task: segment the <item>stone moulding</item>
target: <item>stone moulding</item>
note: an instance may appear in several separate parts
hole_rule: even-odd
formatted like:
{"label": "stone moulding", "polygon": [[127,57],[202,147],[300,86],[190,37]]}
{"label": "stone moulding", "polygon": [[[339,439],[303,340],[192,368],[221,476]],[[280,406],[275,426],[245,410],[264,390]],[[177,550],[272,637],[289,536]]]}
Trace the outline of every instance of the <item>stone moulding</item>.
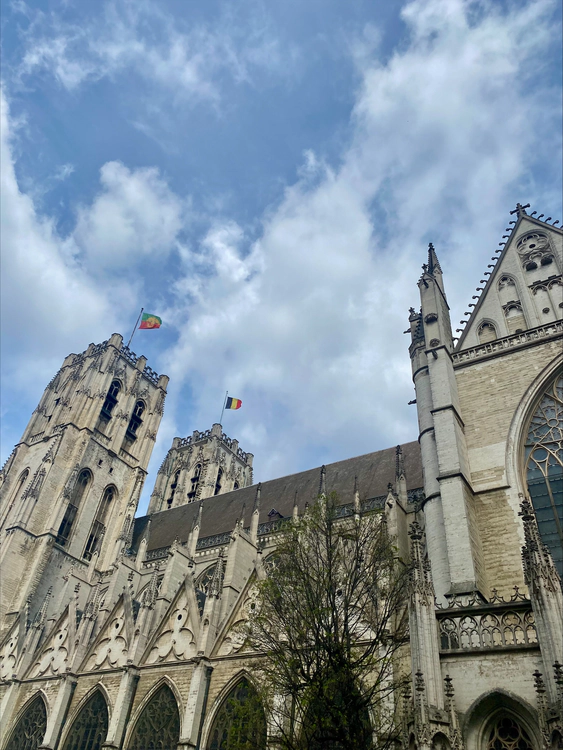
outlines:
{"label": "stone moulding", "polygon": [[452,360],[455,367],[463,366],[476,360],[490,357],[502,352],[523,347],[532,344],[563,335],[563,321],[557,321],[531,329],[527,331],[498,339],[466,349],[452,354]]}

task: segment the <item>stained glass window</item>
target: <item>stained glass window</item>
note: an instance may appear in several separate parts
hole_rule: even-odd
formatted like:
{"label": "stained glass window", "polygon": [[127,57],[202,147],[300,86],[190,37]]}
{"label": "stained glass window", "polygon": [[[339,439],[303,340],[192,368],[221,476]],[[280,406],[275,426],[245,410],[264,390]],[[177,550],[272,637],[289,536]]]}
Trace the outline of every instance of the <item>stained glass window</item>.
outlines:
{"label": "stained glass window", "polygon": [[106,702],[100,690],[96,690],[77,716],[66,739],[63,750],[100,750],[106,738],[108,727],[108,712]]}
{"label": "stained glass window", "polygon": [[533,750],[533,746],[528,734],[516,720],[510,717],[505,716],[496,720],[490,732],[487,746],[487,750]]}
{"label": "stained glass window", "polygon": [[47,716],[45,704],[43,698],[39,694],[29,705],[14,728],[10,739],[5,750],[37,750],[43,739],[46,730],[47,720]]}
{"label": "stained glass window", "polygon": [[243,677],[233,688],[225,698],[213,722],[207,744],[207,750],[232,750],[243,747],[247,750],[266,750],[266,723],[262,704],[258,695],[247,679]]}
{"label": "stained glass window", "polygon": [[180,726],[180,718],[176,700],[169,686],[165,684],[159,688],[145,707],[137,721],[126,750],[174,750],[179,742]]}
{"label": "stained glass window", "polygon": [[526,473],[529,493],[535,512],[541,539],[550,551],[560,575],[563,575],[563,377],[558,377],[547,389],[531,419],[525,447]]}

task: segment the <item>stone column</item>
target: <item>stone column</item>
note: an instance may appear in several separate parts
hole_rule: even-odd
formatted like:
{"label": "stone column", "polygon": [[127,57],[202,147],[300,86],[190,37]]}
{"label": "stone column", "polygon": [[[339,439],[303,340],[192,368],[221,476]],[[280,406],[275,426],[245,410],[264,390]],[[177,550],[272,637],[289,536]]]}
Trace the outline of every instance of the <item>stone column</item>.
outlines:
{"label": "stone column", "polygon": [[47,727],[43,741],[38,750],[54,750],[57,746],[64,720],[67,714],[77,681],[76,675],[68,673],[62,676],[61,681],[53,709],[48,718]]}

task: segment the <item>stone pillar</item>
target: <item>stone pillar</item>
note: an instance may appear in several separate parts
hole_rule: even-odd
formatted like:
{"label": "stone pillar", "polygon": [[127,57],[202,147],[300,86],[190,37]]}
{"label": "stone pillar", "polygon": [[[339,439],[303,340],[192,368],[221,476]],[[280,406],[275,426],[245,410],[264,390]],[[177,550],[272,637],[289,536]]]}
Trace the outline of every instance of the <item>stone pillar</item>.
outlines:
{"label": "stone pillar", "polygon": [[121,747],[137,686],[139,678],[139,673],[137,669],[129,665],[124,667],[117,697],[105,742],[103,743],[102,748],[113,748],[117,750]]}
{"label": "stone pillar", "polygon": [[43,741],[38,750],[54,750],[57,746],[62,728],[63,722],[67,714],[68,710],[77,681],[75,675],[68,673],[62,676],[59,688],[52,711],[48,717],[47,727]]}
{"label": "stone pillar", "polygon": [[178,750],[186,750],[199,747],[207,708],[207,701],[210,681],[213,668],[206,659],[202,658],[196,665],[192,673],[188,698],[181,726],[180,740],[178,746]]}

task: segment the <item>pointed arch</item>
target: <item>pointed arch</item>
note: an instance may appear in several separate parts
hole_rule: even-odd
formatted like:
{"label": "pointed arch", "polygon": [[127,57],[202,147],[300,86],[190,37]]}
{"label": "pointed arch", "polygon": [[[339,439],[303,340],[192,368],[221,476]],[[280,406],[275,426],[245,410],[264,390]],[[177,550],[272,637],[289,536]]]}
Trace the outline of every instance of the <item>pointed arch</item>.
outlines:
{"label": "pointed arch", "polygon": [[539,397],[528,421],[524,445],[524,472],[528,493],[533,505],[541,539],[550,551],[560,575],[563,577],[563,451],[561,447],[563,439],[563,375],[558,374],[540,392]]}
{"label": "pointed arch", "polygon": [[179,741],[181,724],[180,712],[181,700],[175,685],[166,675],[147,693],[137,710],[136,715],[130,724],[131,728],[125,746],[129,750],[166,750],[170,748],[175,748]]}
{"label": "pointed arch", "polygon": [[44,696],[40,690],[26,703],[20,712],[10,736],[7,744],[4,750],[37,750],[42,742],[47,728],[47,704]]}
{"label": "pointed arch", "polygon": [[563,366],[563,356],[558,355],[534,378],[523,395],[511,421],[506,444],[505,457],[507,484],[515,489],[508,497],[516,521],[521,544],[524,544],[523,526],[518,516],[520,509],[519,493],[527,495],[528,491],[525,472],[525,445],[530,421],[543,393],[555,379]]}
{"label": "pointed arch", "polygon": [[466,745],[469,750],[531,750],[542,746],[541,737],[536,721],[534,709],[519,697],[501,689],[496,689],[480,696],[471,706],[466,715]]}
{"label": "pointed arch", "polygon": [[65,737],[60,746],[64,750],[82,750],[86,748],[90,750],[101,750],[107,735],[109,724],[109,714],[107,693],[102,684],[98,683],[83,699],[78,706]]}
{"label": "pointed arch", "polygon": [[488,319],[484,319],[479,322],[477,329],[477,333],[479,341],[482,344],[487,343],[494,340],[498,337],[498,331],[497,326],[492,320]]}
{"label": "pointed arch", "polygon": [[206,750],[229,750],[243,745],[251,750],[265,750],[267,739],[267,728],[265,712],[261,699],[251,677],[245,670],[241,670],[238,674],[233,677],[220,693],[215,703],[215,707],[210,715],[207,729],[202,747]]}

